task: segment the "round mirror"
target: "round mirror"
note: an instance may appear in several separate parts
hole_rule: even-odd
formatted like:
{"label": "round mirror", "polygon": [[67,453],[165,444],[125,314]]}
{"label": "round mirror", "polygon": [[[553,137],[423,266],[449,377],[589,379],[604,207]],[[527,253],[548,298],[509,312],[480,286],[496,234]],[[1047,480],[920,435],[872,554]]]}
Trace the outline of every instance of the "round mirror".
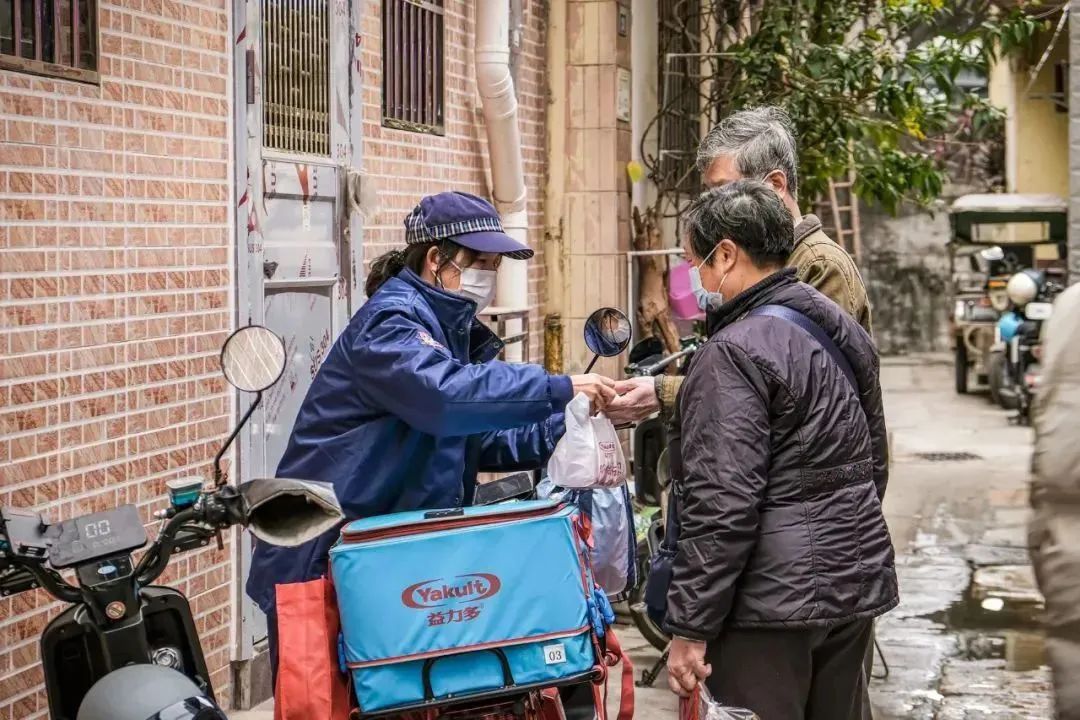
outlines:
{"label": "round mirror", "polygon": [[590,351],[599,356],[606,357],[613,357],[618,355],[629,346],[631,338],[631,324],[629,319],[622,311],[612,308],[600,308],[591,314],[586,321],[584,330],[585,342]]}
{"label": "round mirror", "polygon": [[260,392],[270,387],[281,377],[286,365],[286,353],[282,339],[265,327],[253,325],[237,329],[224,344],[220,357],[222,370],[228,382],[238,389],[247,392]]}

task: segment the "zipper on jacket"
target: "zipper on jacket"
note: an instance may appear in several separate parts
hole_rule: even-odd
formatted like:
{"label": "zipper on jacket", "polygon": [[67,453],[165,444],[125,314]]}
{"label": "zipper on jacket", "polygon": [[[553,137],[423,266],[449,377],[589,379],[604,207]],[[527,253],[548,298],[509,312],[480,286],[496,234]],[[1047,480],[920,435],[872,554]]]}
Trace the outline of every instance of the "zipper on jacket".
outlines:
{"label": "zipper on jacket", "polygon": [[455,529],[466,527],[476,527],[501,524],[550,515],[553,515],[565,508],[564,502],[553,506],[526,510],[511,511],[484,516],[463,516],[437,520],[419,521],[404,525],[358,531],[343,530],[341,537],[342,544],[350,544],[422,534],[429,532]]}

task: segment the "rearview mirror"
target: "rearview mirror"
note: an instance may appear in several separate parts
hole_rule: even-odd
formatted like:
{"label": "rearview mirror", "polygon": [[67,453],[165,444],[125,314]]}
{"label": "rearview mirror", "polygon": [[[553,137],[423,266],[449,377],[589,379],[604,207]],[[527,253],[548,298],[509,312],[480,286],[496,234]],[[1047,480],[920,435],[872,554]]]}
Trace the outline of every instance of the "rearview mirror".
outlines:
{"label": "rearview mirror", "polygon": [[250,325],[237,330],[226,340],[221,353],[220,360],[223,373],[228,382],[239,390],[247,392],[262,392],[276,383],[283,373],[286,365],[286,351],[282,339],[264,326]]}
{"label": "rearview mirror", "polygon": [[585,372],[589,372],[599,357],[614,357],[623,352],[630,344],[632,331],[630,321],[626,314],[615,308],[605,307],[594,311],[586,321],[584,328],[584,335],[586,346],[595,355]]}

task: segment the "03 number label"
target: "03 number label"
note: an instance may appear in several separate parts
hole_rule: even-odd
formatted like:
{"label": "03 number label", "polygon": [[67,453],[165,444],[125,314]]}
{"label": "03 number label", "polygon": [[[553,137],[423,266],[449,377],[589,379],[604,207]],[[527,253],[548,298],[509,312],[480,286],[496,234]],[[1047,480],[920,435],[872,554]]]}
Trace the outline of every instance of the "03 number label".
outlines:
{"label": "03 number label", "polygon": [[566,663],[565,647],[562,643],[543,646],[543,652],[546,664],[550,665]]}

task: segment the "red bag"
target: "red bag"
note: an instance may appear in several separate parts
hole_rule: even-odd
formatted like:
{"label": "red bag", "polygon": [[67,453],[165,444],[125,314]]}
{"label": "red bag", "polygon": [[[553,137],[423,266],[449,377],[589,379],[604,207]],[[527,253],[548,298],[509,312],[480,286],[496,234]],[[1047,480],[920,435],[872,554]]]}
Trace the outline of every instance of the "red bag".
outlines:
{"label": "red bag", "polygon": [[350,687],[347,676],[340,671],[338,657],[339,619],[334,589],[328,577],[307,582],[284,584],[276,586],[277,642],[278,669],[276,679],[274,720],[348,720],[351,708]]}

